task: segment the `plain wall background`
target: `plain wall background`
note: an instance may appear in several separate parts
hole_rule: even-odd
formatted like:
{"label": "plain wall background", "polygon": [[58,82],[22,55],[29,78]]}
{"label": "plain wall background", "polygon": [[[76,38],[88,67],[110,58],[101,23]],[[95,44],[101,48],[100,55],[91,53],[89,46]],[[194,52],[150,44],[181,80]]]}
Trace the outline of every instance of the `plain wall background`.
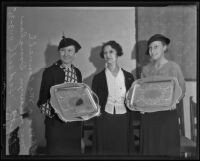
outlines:
{"label": "plain wall background", "polygon": [[[197,48],[196,7],[192,6],[169,6],[167,7],[69,7],[9,7],[7,21],[7,75],[6,130],[8,136],[9,132],[13,130],[20,125],[20,150],[20,154],[29,154],[28,150],[32,143],[42,146],[45,145],[44,132],[44,117],[40,112],[36,104],[38,99],[42,73],[45,67],[49,66],[58,58],[57,51],[57,47],[64,31],[65,37],[72,37],[80,43],[82,47],[74,63],[82,71],[84,82],[90,85],[93,75],[101,70],[104,66],[104,62],[99,56],[100,48],[103,42],[110,40],[115,40],[122,45],[124,56],[119,59],[121,65],[136,76],[136,60],[139,73],[140,67],[148,61],[148,57],[144,55],[146,48],[146,41],[152,35],[156,33],[161,33],[169,37],[172,41],[169,47],[169,59],[173,60],[181,66],[186,80],[186,85],[187,91],[184,100],[184,108],[186,136],[190,137],[189,97],[192,95],[196,103],[196,60]],[[20,113],[29,112],[28,120],[20,119]]]}

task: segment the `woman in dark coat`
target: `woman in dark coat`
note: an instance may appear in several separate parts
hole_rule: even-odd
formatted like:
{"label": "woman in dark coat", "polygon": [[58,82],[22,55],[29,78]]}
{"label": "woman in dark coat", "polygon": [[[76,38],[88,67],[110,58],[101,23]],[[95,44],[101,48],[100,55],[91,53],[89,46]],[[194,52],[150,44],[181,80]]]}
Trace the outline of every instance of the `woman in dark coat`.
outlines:
{"label": "woman in dark coat", "polygon": [[66,82],[82,82],[82,76],[80,70],[73,65],[72,63],[77,53],[81,47],[78,42],[70,38],[65,38],[63,35],[63,39],[59,42],[58,50],[60,55],[60,59],[51,66],[45,69],[43,73],[40,91],[39,99],[37,104],[41,111],[43,113],[46,115],[45,122],[45,134],[47,145],[47,155],[77,155],[81,154],[81,134],[82,122],[65,122],[61,120],[55,112],[49,101],[50,101],[50,89],[52,86]]}
{"label": "woman in dark coat", "polygon": [[131,128],[130,119],[130,112],[124,104],[126,92],[130,87],[134,79],[132,74],[126,71],[119,66],[118,61],[119,56],[124,55],[121,46],[117,42],[113,41],[109,41],[102,45],[102,50],[100,54],[101,58],[105,58],[106,65],[105,69],[96,75],[94,77],[92,83],[92,90],[96,93],[99,98],[99,102],[101,107],[101,115],[95,119],[95,140],[94,145],[96,149],[97,154],[104,155],[125,155],[129,154],[130,148],[133,145],[132,138],[133,137]]}

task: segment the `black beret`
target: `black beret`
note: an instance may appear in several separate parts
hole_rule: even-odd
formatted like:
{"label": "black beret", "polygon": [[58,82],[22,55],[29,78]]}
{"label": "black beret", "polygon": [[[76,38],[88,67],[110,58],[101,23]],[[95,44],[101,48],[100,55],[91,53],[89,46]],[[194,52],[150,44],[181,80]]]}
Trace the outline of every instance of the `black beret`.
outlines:
{"label": "black beret", "polygon": [[76,49],[76,53],[80,48],[81,50],[81,47],[79,43],[71,38],[65,38],[63,35],[62,39],[59,44],[58,49],[59,51],[61,47],[62,48],[72,45],[74,45]]}
{"label": "black beret", "polygon": [[168,45],[170,43],[170,39],[166,37],[161,34],[156,34],[151,37],[150,38],[147,43],[148,45],[149,46],[152,42],[157,41],[162,41],[166,43]]}

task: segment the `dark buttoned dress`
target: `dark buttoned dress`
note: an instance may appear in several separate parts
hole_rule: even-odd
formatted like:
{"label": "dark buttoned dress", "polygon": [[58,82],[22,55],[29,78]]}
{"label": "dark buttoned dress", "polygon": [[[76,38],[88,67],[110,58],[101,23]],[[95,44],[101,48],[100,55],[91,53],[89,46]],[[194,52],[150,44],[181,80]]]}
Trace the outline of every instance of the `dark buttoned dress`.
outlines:
{"label": "dark buttoned dress", "polygon": [[[132,121],[131,116],[132,112],[128,108],[126,113],[124,114],[110,114],[106,112],[105,111],[105,106],[107,101],[108,95],[108,86],[106,80],[106,78],[105,69],[93,77],[92,88],[99,98],[99,102],[101,106],[101,114],[100,116],[93,119],[95,123],[94,137],[93,142],[94,140],[93,146],[94,150],[95,150],[97,155],[109,155],[113,156],[120,155],[128,155],[131,153],[129,152],[134,153],[133,127],[131,126]],[[124,75],[126,91],[130,88],[132,83],[134,80],[132,74],[122,69]]]}

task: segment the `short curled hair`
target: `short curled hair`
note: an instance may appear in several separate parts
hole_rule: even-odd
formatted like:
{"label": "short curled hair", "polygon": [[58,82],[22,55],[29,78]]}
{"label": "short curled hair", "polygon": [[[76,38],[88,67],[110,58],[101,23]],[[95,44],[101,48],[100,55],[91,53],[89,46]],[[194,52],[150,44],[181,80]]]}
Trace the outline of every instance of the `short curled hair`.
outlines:
{"label": "short curled hair", "polygon": [[100,53],[100,57],[103,58],[104,58],[104,50],[105,46],[106,46],[110,45],[112,48],[116,50],[118,56],[122,56],[123,55],[122,46],[121,48],[120,43],[119,45],[116,41],[112,40],[110,41],[109,41],[105,43],[103,43],[102,48]]}

